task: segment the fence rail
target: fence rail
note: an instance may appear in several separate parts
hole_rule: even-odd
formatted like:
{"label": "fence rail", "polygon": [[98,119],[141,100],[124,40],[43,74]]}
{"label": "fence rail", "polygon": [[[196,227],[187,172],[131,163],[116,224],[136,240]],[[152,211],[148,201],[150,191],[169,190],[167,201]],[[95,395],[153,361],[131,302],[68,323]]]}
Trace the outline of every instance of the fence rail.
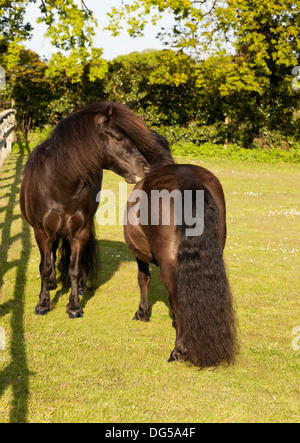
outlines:
{"label": "fence rail", "polygon": [[9,153],[15,140],[15,133],[16,121],[15,117],[16,111],[12,109],[11,109],[0,112],[0,170]]}

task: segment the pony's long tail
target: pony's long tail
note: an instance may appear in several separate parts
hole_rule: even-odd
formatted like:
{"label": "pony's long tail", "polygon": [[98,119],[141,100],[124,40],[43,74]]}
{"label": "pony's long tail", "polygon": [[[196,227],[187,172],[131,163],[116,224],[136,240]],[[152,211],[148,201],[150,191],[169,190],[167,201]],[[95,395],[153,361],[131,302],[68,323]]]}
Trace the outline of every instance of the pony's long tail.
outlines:
{"label": "pony's long tail", "polygon": [[179,227],[181,232],[181,239],[178,251],[178,264],[177,293],[180,316],[181,339],[186,359],[202,368],[219,365],[223,363],[233,363],[237,348],[237,340],[235,315],[232,296],[227,277],[223,257],[223,253],[219,239],[219,215],[217,206],[209,191],[205,188],[204,199],[204,231],[202,235],[186,237],[185,232],[186,226]]}
{"label": "pony's long tail", "polygon": [[[101,265],[100,251],[99,244],[95,236],[95,227],[93,223],[89,239],[85,248],[81,261],[82,271],[82,275],[80,283],[80,289],[96,289]],[[69,269],[71,250],[68,239],[64,239],[60,246],[60,257],[58,267],[62,284],[64,289],[69,289],[70,287]]]}

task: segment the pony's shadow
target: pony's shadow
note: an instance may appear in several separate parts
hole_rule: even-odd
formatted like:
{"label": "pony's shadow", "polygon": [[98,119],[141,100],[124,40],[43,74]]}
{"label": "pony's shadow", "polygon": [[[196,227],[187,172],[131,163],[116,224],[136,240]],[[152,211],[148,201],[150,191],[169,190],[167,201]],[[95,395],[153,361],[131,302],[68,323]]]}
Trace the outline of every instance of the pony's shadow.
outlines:
{"label": "pony's shadow", "polygon": [[[128,249],[125,243],[119,241],[101,240],[99,242],[101,254],[101,267],[97,284],[95,288],[86,290],[80,302],[80,306],[84,310],[90,300],[94,297],[96,292],[107,282],[111,280],[120,267],[125,262],[137,262]],[[159,268],[154,265],[150,265],[151,279],[151,283],[149,289],[149,316],[151,317],[153,306],[158,302],[163,302],[167,307],[169,311],[169,316],[173,321],[173,314],[169,302],[167,293],[160,279],[160,275]],[[52,305],[55,306],[61,297],[66,295],[69,291],[65,289],[58,289],[52,301]],[[136,265],[136,274],[128,276],[128,278],[132,278],[137,280],[137,275],[138,269]],[[139,289],[137,289],[137,301],[136,310],[138,309],[139,299]]]}

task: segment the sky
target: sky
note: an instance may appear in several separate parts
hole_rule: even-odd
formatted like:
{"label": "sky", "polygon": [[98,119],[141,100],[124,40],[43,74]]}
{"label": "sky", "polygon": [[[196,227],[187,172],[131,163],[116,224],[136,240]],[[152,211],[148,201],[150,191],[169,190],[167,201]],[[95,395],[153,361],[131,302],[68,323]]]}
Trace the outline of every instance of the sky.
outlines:
{"label": "sky", "polygon": [[[119,37],[112,37],[109,31],[103,31],[103,29],[108,23],[109,18],[106,15],[113,6],[118,7],[122,1],[118,0],[85,0],[87,7],[93,11],[95,17],[98,21],[98,27],[96,31],[96,37],[94,42],[95,46],[104,49],[103,57],[107,60],[111,60],[120,55],[128,54],[134,51],[142,51],[146,49],[162,49],[163,45],[159,40],[155,38],[158,29],[150,24],[146,28],[144,37],[134,38],[130,37],[124,30]],[[41,15],[37,4],[31,4],[28,8],[26,18],[34,27],[33,38],[25,44],[26,47],[49,59],[57,49],[52,47],[48,39],[44,37],[46,27],[41,24],[36,24],[36,19]],[[172,19],[170,15],[166,14],[161,22],[164,27],[172,27]]]}

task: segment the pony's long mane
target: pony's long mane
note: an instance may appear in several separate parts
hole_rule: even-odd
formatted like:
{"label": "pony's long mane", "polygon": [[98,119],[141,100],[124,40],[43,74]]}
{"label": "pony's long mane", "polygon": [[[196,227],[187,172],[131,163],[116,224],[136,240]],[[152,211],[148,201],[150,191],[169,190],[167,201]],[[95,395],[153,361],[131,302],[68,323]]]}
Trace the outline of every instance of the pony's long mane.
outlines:
{"label": "pony's long mane", "polygon": [[99,135],[94,120],[91,116],[80,111],[72,114],[60,122],[54,130],[53,134],[49,142],[55,159],[57,171],[63,171],[64,175],[81,177],[87,182],[93,182],[95,176],[100,173],[99,166],[102,164],[103,152],[99,142]]}
{"label": "pony's long mane", "polygon": [[144,118],[137,115],[125,105],[111,101],[94,103],[78,112],[73,113],[59,122],[53,132],[51,137],[35,149],[31,155],[25,169],[33,171],[50,158],[55,162],[56,173],[67,177],[82,178],[88,183],[92,184],[102,168],[105,146],[101,145],[99,134],[97,127],[99,121],[109,119],[117,128],[121,129],[150,164],[158,164],[164,159],[173,162],[167,140],[145,125]]}
{"label": "pony's long mane", "polygon": [[137,115],[129,108],[123,104],[110,101],[105,102],[98,102],[91,105],[76,113],[74,113],[60,122],[55,129],[52,138],[52,148],[55,152],[55,156],[58,169],[62,168],[65,174],[71,175],[75,173],[90,183],[99,172],[99,166],[102,162],[104,146],[100,146],[99,139],[99,134],[97,128],[97,122],[108,115],[114,125],[123,131],[133,144],[137,148],[150,164],[156,161],[157,157],[167,157],[172,158],[171,155],[161,143],[160,136],[146,126],[143,118]]}
{"label": "pony's long mane", "polygon": [[156,149],[155,154],[148,154],[148,159],[146,155],[147,162],[148,161],[152,168],[157,168],[157,167],[169,164],[173,164],[175,163],[171,153],[170,145],[168,141],[165,137],[158,133],[153,130],[152,131],[152,137],[154,137]]}

